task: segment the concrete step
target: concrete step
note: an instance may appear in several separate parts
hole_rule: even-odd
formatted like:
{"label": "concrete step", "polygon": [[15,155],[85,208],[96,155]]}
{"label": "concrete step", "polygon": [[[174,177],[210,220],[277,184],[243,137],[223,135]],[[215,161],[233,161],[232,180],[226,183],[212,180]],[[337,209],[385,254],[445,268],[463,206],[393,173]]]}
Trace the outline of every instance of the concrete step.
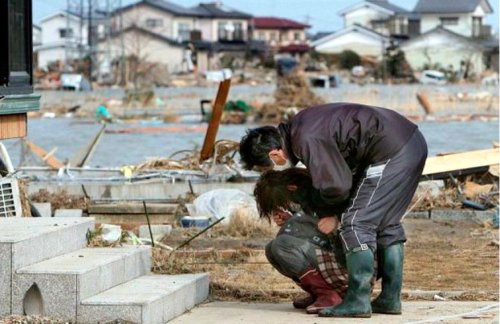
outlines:
{"label": "concrete step", "polygon": [[[12,313],[21,314],[25,312],[28,306],[23,302],[28,291],[36,284],[41,296],[44,315],[54,316],[76,322],[78,304],[82,300],[133,279],[150,273],[151,263],[151,251],[149,247],[141,246],[129,246],[117,248],[85,248],[16,270],[13,277],[12,300]],[[37,299],[32,302],[37,304]]]}
{"label": "concrete step", "polygon": [[202,302],[208,297],[209,287],[208,274],[165,275],[152,275],[144,276],[110,289],[95,296],[83,300],[78,309],[78,323],[93,323],[111,321],[118,319],[135,323],[152,324],[158,324],[165,323],[171,319],[182,314],[196,305]]}
{"label": "concrete step", "polygon": [[39,218],[25,217],[10,217],[0,219],[0,316],[6,315],[11,313],[11,299],[12,275],[17,269],[54,257],[80,249],[86,246],[86,231],[94,229],[94,219],[90,218],[70,218],[58,219],[46,217]]}

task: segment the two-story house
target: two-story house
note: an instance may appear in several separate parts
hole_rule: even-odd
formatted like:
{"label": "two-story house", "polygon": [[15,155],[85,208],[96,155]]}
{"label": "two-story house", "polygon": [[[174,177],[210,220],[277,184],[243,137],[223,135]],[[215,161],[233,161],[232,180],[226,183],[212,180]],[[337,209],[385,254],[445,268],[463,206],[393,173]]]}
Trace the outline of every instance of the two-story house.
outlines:
{"label": "two-story house", "polygon": [[[413,11],[420,17],[420,28],[421,34],[401,44],[401,48],[405,53],[407,60],[414,69],[422,69],[428,67],[450,68],[460,72],[464,75],[479,74],[486,68],[492,68],[498,70],[498,39],[492,36],[491,27],[484,24],[485,17],[494,12],[488,0],[455,0],[451,3],[431,0],[419,0]],[[496,63],[492,56],[496,52]]]}
{"label": "two-story house", "polygon": [[276,53],[285,53],[293,55],[300,55],[308,52],[310,48],[306,36],[306,29],[311,27],[310,25],[295,21],[290,19],[274,17],[254,17],[251,29],[253,39],[265,42],[268,47]]}
{"label": "two-story house", "polygon": [[343,28],[336,32],[316,40],[312,44],[316,51],[324,53],[338,54],[345,50],[352,50],[363,56],[374,56],[380,58],[391,41],[401,41],[419,33],[419,22],[415,15],[401,7],[395,5],[386,0],[365,0],[348,7],[337,13],[343,18]]}
{"label": "two-story house", "polygon": [[115,12],[112,23],[113,35],[113,46],[116,56],[123,50],[123,55],[127,57],[133,55],[142,57],[148,61],[161,63],[168,67],[169,71],[174,73],[189,70],[189,66],[186,52],[189,48],[190,54],[196,53],[193,58],[201,72],[215,67],[218,56],[222,53],[234,51],[243,53],[251,47],[253,42],[249,41],[248,28],[252,16],[225,6],[221,3],[202,3],[196,6],[188,8],[165,0],[143,0],[133,4],[123,7]]}
{"label": "two-story house", "polygon": [[37,53],[38,67],[45,69],[52,63],[59,62],[67,62],[71,60],[80,58],[81,48],[87,46],[87,35],[88,29],[84,21],[78,16],[65,11],[61,11],[44,18],[40,21],[41,33],[41,43],[34,47],[34,51]]}

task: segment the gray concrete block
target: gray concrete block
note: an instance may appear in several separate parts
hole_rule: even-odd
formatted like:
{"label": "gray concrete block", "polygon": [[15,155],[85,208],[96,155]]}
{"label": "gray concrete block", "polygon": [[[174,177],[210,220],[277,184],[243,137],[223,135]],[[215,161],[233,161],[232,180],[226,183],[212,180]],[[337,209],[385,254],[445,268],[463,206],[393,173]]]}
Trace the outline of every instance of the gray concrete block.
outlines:
{"label": "gray concrete block", "polygon": [[57,209],[54,214],[54,217],[82,217],[83,215],[83,211],[80,209]]}
{"label": "gray concrete block", "polygon": [[38,211],[41,215],[43,217],[52,217],[51,203],[32,203],[33,205]]}
{"label": "gray concrete block", "polygon": [[[60,305],[57,310],[49,305],[44,307],[44,315],[57,316],[76,322],[76,312],[77,304],[83,299],[94,295],[142,275],[149,273],[150,265],[143,262],[144,258],[150,257],[150,249],[146,247],[126,247],[124,248],[93,248],[83,249],[19,269],[14,275],[14,280],[17,288],[13,291],[12,304],[16,306],[16,311],[22,310],[19,305],[22,305],[23,296],[33,283],[37,283],[43,296],[50,294],[50,303]],[[72,276],[72,280],[62,280],[63,284],[48,287],[43,280],[48,276],[52,276],[52,280],[59,282],[59,277],[64,278]]]}
{"label": "gray concrete block", "polygon": [[[151,225],[151,229],[153,236],[155,240],[158,240],[171,233],[172,229],[172,225]],[[145,238],[150,239],[150,234],[148,225],[141,225],[139,228],[139,237],[141,238]]]}
{"label": "gray concrete block", "polygon": [[29,238],[29,239],[17,242],[13,246],[12,267],[13,271],[22,267],[27,266],[57,256],[83,248],[87,245],[86,236],[87,230],[94,230],[94,224],[93,219],[76,218],[37,218],[52,221],[52,230]]}
{"label": "gray concrete block", "polygon": [[73,320],[76,316],[76,274],[25,274],[21,276],[15,274],[13,278],[12,295],[12,314],[23,314],[23,300],[26,293],[35,282],[41,293],[43,305],[43,315],[52,316],[69,321]]}
{"label": "gray concrete block", "polygon": [[91,218],[66,218],[62,219],[48,218],[34,218],[24,217],[18,218],[0,219],[0,244],[10,244],[12,253],[12,271],[22,267],[66,253],[80,249],[86,246],[86,234],[88,229],[94,229],[94,220]]}
{"label": "gray concrete block", "polygon": [[208,297],[208,274],[188,274],[186,275],[154,275],[144,276],[115,287],[95,296],[86,299],[81,302],[78,312],[78,322],[91,323],[113,320],[119,318],[130,321],[137,321],[138,316],[141,323],[164,323],[190,309]]}
{"label": "gray concrete block", "polygon": [[4,244],[0,243],[0,318],[7,315],[11,313],[11,256],[11,244]]}

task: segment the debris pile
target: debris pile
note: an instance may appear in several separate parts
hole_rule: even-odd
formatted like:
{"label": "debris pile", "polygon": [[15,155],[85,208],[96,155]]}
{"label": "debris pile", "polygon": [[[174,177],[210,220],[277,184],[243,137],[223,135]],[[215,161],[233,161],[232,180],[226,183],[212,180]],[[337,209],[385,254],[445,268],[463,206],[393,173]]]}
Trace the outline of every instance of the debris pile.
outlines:
{"label": "debris pile", "polygon": [[258,112],[258,118],[264,122],[276,123],[288,119],[301,109],[325,103],[324,99],[316,95],[311,89],[308,82],[304,76],[298,73],[295,73],[290,75],[279,78],[277,88],[274,94],[275,102],[264,104]]}
{"label": "debris pile", "polygon": [[41,189],[36,193],[30,195],[30,200],[33,202],[47,203],[51,203],[52,211],[59,209],[81,209],[85,211],[88,210],[89,201],[90,200],[82,196],[72,195],[65,190],[55,193],[51,193],[45,189]]}

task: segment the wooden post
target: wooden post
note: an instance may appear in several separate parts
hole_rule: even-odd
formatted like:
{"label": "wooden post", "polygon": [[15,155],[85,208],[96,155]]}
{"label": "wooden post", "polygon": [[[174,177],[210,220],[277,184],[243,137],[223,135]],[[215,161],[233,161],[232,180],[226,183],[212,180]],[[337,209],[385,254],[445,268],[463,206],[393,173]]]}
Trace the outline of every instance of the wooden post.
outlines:
{"label": "wooden post", "polygon": [[218,130],[224,108],[227,98],[230,86],[231,80],[230,78],[219,83],[219,86],[216,98],[211,117],[200,155],[200,162],[207,160],[213,154],[214,146]]}
{"label": "wooden post", "polygon": [[426,114],[427,115],[431,114],[434,112],[430,103],[427,95],[423,92],[418,92],[416,96],[418,101],[423,108]]}

